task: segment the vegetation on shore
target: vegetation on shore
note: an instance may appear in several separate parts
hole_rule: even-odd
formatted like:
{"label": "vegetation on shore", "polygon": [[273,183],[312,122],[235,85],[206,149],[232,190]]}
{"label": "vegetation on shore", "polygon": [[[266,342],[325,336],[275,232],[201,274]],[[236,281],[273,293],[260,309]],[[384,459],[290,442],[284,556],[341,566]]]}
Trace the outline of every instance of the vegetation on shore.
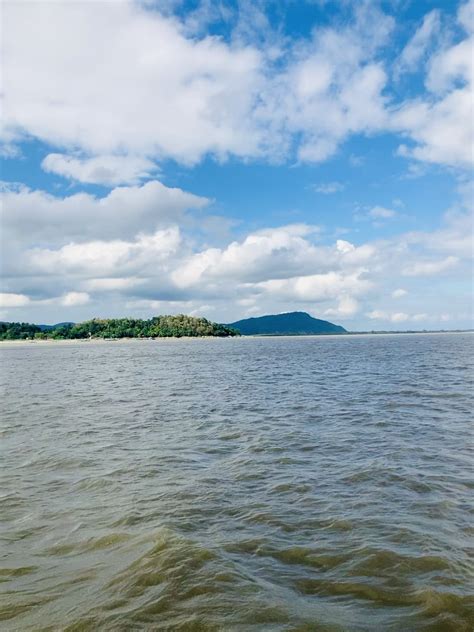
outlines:
{"label": "vegetation on shore", "polygon": [[107,339],[132,338],[179,337],[201,337],[205,336],[222,337],[240,335],[235,330],[227,326],[211,322],[204,318],[200,318],[183,315],[174,316],[158,316],[147,320],[127,318],[117,319],[95,319],[75,324],[71,323],[63,324],[49,328],[27,323],[0,322],[0,340],[53,339],[53,340],[99,338]]}

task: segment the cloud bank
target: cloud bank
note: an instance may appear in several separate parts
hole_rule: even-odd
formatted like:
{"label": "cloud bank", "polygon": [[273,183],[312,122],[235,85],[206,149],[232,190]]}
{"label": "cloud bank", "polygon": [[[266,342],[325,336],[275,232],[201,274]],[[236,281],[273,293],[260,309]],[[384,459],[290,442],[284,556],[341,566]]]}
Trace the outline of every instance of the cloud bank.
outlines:
{"label": "cloud bank", "polygon": [[[353,3],[348,18],[313,28],[308,34],[292,38],[273,30],[258,6],[242,3],[240,21],[224,36],[205,34],[214,18],[204,6],[184,18],[147,2],[4,2],[2,154],[17,158],[24,142],[43,142],[42,170],[74,187],[66,193],[6,183],[1,189],[3,285],[0,304],[9,318],[54,305],[79,316],[100,313],[123,315],[124,305],[148,315],[153,310],[205,313],[224,321],[240,316],[298,308],[350,322],[362,316],[382,324],[449,321],[450,315],[440,311],[435,295],[439,279],[468,279],[472,257],[472,194],[465,185],[473,160],[473,1],[461,4],[453,16],[437,9],[425,15],[396,55],[389,55],[398,24],[375,3]],[[344,239],[317,222],[305,221],[256,228],[249,225],[232,232],[232,222],[212,213],[212,199],[178,187],[166,186],[164,174],[169,161],[188,169],[206,161],[316,166],[330,160],[354,137],[372,137],[390,133],[400,159],[444,167],[456,173],[465,197],[445,212],[441,227],[401,232],[389,238],[365,237]],[[401,214],[388,205],[365,206],[361,218],[368,227],[396,224]],[[319,200],[339,198],[347,183],[330,176],[311,187]],[[416,91],[402,91],[397,88],[417,73],[421,78]],[[363,168],[363,158],[351,153],[349,164]]]}
{"label": "cloud bank", "polygon": [[[4,82],[3,139],[8,147],[23,138],[34,137],[64,151],[48,155],[43,162],[44,169],[85,183],[134,184],[151,173],[156,163],[170,158],[186,165],[196,164],[208,154],[221,161],[230,156],[247,159],[294,160],[318,163],[331,157],[345,140],[355,134],[369,135],[389,131],[404,135],[407,141],[400,145],[400,153],[415,159],[460,167],[471,166],[473,158],[468,140],[472,140],[472,2],[459,7],[456,26],[462,33],[460,41],[433,44],[445,18],[437,11],[431,11],[394,62],[383,57],[392,37],[396,22],[371,3],[357,3],[350,22],[315,28],[309,38],[260,40],[252,29],[241,28],[230,40],[210,35],[192,36],[186,23],[137,1],[115,2],[82,3],[8,2],[4,4]],[[397,78],[424,62],[426,91],[415,99],[399,101],[391,89],[389,61],[393,62]]]}

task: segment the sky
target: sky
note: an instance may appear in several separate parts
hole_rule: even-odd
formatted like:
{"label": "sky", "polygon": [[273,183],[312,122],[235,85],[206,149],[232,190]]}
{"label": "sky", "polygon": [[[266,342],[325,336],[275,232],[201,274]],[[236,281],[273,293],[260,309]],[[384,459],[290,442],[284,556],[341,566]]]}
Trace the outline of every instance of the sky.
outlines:
{"label": "sky", "polygon": [[160,314],[185,313],[224,322],[271,313],[303,311],[353,330],[455,329],[472,327],[473,189],[473,69],[474,1],[436,0],[270,0],[42,1],[2,0],[1,159],[1,258],[0,319],[44,323],[114,317],[149,317]]}

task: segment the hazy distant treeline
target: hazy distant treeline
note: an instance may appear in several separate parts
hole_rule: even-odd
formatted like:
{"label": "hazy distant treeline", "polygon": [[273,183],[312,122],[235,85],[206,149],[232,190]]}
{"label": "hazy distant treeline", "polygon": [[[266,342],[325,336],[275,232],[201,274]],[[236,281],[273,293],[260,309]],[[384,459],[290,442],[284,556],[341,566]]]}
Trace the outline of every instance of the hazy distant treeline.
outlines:
{"label": "hazy distant treeline", "polygon": [[146,320],[129,318],[115,319],[95,319],[75,324],[70,323],[57,325],[50,328],[27,323],[0,322],[0,340],[33,339],[83,339],[91,337],[115,339],[119,338],[166,337],[235,336],[239,333],[224,325],[211,322],[204,318],[200,318],[182,315],[174,316],[159,316]]}

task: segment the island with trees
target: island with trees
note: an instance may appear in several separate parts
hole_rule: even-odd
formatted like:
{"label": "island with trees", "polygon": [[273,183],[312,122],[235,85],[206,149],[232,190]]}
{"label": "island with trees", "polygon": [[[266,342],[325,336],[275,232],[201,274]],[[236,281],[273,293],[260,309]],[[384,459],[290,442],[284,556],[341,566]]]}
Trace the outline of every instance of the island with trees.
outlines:
{"label": "island with trees", "polygon": [[204,318],[195,317],[184,315],[175,315],[171,316],[159,316],[146,320],[130,318],[110,319],[94,319],[80,323],[61,323],[52,326],[13,322],[0,322],[0,340],[42,340],[47,339],[56,340],[97,338],[102,339],[186,337],[226,337],[240,335],[237,331],[228,326],[212,322]]}

